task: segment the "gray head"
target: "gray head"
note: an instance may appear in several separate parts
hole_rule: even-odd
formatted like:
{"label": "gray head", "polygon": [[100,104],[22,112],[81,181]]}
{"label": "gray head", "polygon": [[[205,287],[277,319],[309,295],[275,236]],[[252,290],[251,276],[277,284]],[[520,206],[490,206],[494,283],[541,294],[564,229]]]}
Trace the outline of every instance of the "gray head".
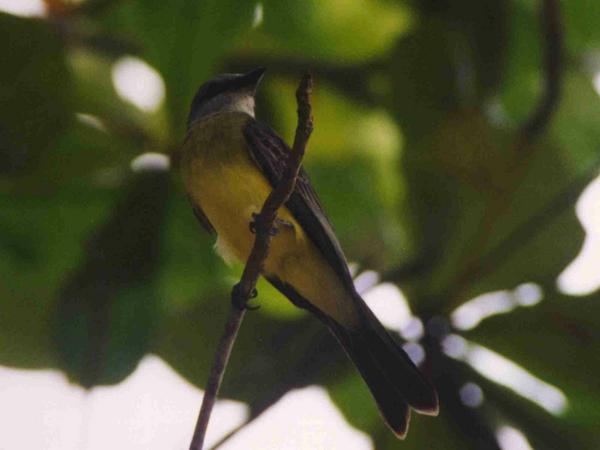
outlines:
{"label": "gray head", "polygon": [[220,112],[231,111],[239,111],[254,116],[254,97],[256,89],[266,69],[261,67],[244,74],[222,74],[202,85],[197,92],[191,105],[187,124],[189,128],[193,122],[202,117]]}

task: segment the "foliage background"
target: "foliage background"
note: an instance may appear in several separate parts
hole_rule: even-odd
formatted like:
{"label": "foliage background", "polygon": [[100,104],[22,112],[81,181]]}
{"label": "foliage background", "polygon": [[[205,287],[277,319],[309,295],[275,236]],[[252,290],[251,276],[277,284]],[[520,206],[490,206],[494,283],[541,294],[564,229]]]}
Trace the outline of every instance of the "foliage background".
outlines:
{"label": "foliage background", "polygon": [[[259,286],[260,311],[249,315],[238,340],[222,394],[249,403],[254,418],[294,387],[322,383],[350,423],[371,435],[377,448],[497,449],[496,427],[508,423],[523,431],[535,449],[597,449],[600,445],[599,294],[573,298],[557,289],[556,278],[581,249],[584,234],[573,207],[580,192],[597,175],[600,158],[600,103],[591,83],[599,67],[600,3],[590,0],[560,2],[559,26],[564,31],[562,40],[545,35],[541,11],[559,3],[551,0],[403,0],[266,0],[258,4],[245,1],[47,0],[48,17],[31,19],[0,14],[0,243],[0,365],[23,368],[57,368],[86,388],[123,381],[147,352],[159,355],[190,382],[202,387],[228,307],[228,293],[240,267],[228,268],[211,251],[212,241],[196,225],[176,172],[131,171],[130,160],[147,151],[169,154],[175,169],[189,102],[200,83],[220,72],[246,70],[263,64],[269,70],[259,94],[258,114],[290,141],[296,121],[293,91],[300,74],[310,68],[317,82],[314,104],[316,129],[305,162],[350,260],[402,288],[413,312],[429,330],[419,342],[427,356],[423,367],[437,385],[443,405],[439,419],[414,417],[408,439],[399,445],[384,426],[357,375],[326,331],[263,284]],[[441,342],[448,333],[485,345],[563,391],[570,405],[563,414],[552,414],[445,353]],[[119,96],[110,78],[114,63],[131,54],[144,60],[160,73],[166,88],[165,100],[157,111],[142,111]],[[493,316],[467,331],[453,325],[449,318],[456,308],[483,293],[513,289],[534,282],[545,292],[541,303]],[[460,398],[459,389],[469,380],[481,386],[485,400],[478,408],[467,407]],[[546,101],[548,117],[531,130],[524,127]],[[546,56],[562,54],[561,58],[553,66]]]}

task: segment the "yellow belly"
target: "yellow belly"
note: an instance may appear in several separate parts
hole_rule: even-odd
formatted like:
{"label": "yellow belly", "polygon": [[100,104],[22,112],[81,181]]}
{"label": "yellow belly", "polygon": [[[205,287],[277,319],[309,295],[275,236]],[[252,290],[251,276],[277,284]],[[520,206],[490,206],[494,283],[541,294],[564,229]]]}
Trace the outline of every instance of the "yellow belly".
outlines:
{"label": "yellow belly", "polygon": [[[245,262],[248,257],[255,238],[249,227],[253,213],[258,213],[272,188],[250,157],[243,143],[234,138],[230,145],[238,146],[239,150],[227,148],[227,158],[215,157],[213,148],[204,152],[196,146],[211,145],[203,139],[193,142],[196,148],[183,156],[182,167],[187,189],[193,201],[200,206],[218,234],[216,249],[227,260],[235,259]],[[308,301],[327,314],[343,323],[354,323],[354,309],[343,284],[287,208],[283,207],[278,213],[279,218],[291,223],[293,227],[279,226],[279,234],[273,238],[268,257],[265,263],[265,273],[277,276],[280,280],[289,284]]]}

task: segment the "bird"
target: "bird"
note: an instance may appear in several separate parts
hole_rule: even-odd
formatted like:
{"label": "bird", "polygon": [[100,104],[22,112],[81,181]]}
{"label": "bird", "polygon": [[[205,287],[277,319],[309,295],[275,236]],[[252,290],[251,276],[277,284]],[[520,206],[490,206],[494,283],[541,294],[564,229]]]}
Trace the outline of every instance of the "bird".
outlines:
{"label": "bird", "polygon": [[[278,210],[276,222],[277,233],[274,237],[261,275],[295,305],[309,311],[328,327],[358,370],[370,391],[385,422],[398,438],[406,437],[411,410],[428,415],[437,415],[439,411],[438,396],[432,383],[423,375],[396,341],[388,333],[355,289],[345,256],[331,224],[303,166],[289,200]],[[221,74],[201,85],[191,103],[187,124],[187,131],[181,151],[180,170],[193,211],[202,226],[211,234],[216,234],[215,250],[226,262],[247,261],[255,238],[251,224],[269,194],[281,179],[285,171],[290,148],[273,129],[255,118],[255,93],[266,69],[258,68],[244,74]]]}

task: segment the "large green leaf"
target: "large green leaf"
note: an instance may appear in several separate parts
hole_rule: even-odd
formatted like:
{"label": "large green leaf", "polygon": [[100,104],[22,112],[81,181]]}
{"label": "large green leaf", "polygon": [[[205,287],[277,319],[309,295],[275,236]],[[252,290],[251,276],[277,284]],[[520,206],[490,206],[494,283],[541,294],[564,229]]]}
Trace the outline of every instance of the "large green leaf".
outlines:
{"label": "large green leaf", "polygon": [[597,324],[597,319],[600,312],[600,299],[597,294],[586,298],[569,298],[553,292],[548,292],[545,299],[539,304],[530,308],[519,308],[511,313],[490,318],[468,333],[468,337],[494,350],[518,363],[547,382],[555,385],[567,395],[569,405],[565,418],[575,423],[592,425],[598,422],[600,413],[596,406],[600,400],[600,384],[597,374],[600,369],[600,362],[595,353],[600,343],[600,335]]}
{"label": "large green leaf", "polygon": [[276,53],[283,57],[294,58],[304,57],[311,60],[320,59],[348,63],[378,57],[392,46],[396,38],[406,32],[412,24],[414,15],[408,7],[400,3],[357,0],[295,0],[284,2],[273,0],[260,2],[263,19],[256,31],[249,33],[242,45],[243,50],[248,50],[267,56]]}
{"label": "large green leaf", "polygon": [[[260,312],[247,314],[236,343],[227,371],[222,391],[223,396],[248,402],[255,415],[274,403],[290,389],[326,381],[346,373],[351,368],[343,352],[326,329],[313,317],[290,320],[275,320],[271,315]],[[223,330],[230,306],[229,295],[206,295],[200,300],[199,305],[168,313],[160,331],[160,338],[157,343],[156,352],[191,382],[202,388],[205,384],[218,340]],[[273,299],[264,299],[259,302],[264,303]]]}
{"label": "large green leaf", "polygon": [[597,25],[600,21],[600,5],[593,0],[575,0],[577,1],[565,2],[560,4],[564,19],[565,37],[568,50],[582,54],[580,52],[596,50],[600,47],[600,32]]}
{"label": "large green leaf", "polygon": [[213,75],[219,59],[241,31],[250,28],[254,6],[252,2],[236,0],[210,0],[206,1],[180,0],[165,2],[157,2],[149,0],[136,0],[128,2],[121,2],[104,16],[103,23],[107,28],[141,45],[141,56],[158,69],[165,81],[167,88],[167,105],[173,138],[177,140],[183,135],[188,107],[195,91],[202,82]]}
{"label": "large green leaf", "polygon": [[65,62],[64,47],[57,30],[49,24],[40,21],[18,18],[0,13],[0,57],[3,67],[0,73],[0,159],[0,173],[9,173],[33,164],[40,155],[50,148],[69,121],[71,112],[69,74]]}
{"label": "large green leaf", "polygon": [[577,75],[567,77],[567,89],[571,97],[561,104],[548,132],[548,138],[518,148],[509,133],[490,124],[484,115],[475,111],[454,112],[427,138],[417,147],[407,149],[404,165],[406,169],[409,194],[409,212],[415,219],[413,238],[423,248],[431,247],[440,255],[434,269],[415,284],[418,295],[451,307],[477,294],[514,286],[527,281],[541,281],[558,274],[574,258],[582,243],[583,233],[572,207],[578,194],[593,177],[598,164],[593,125],[600,116],[600,102],[588,104],[585,114],[579,111],[574,98],[594,95],[588,81]]}
{"label": "large green leaf", "polygon": [[167,139],[168,128],[165,123],[165,112],[163,107],[154,113],[143,112],[119,97],[113,84],[112,72],[114,60],[90,51],[78,48],[70,52],[68,62],[73,74],[74,106],[77,112],[94,116],[100,119],[103,126],[115,137],[125,138],[131,141],[131,147],[123,153],[139,152],[141,147],[162,145],[162,141]]}
{"label": "large green leaf", "polygon": [[66,273],[75,270],[82,258],[82,244],[86,238],[104,218],[112,201],[113,191],[109,189],[101,189],[79,184],[73,184],[45,192],[37,190],[32,193],[15,193],[10,196],[0,196],[0,248],[0,269],[2,281],[0,285],[0,364],[27,368],[57,367],[58,363],[51,339],[53,322],[52,315],[57,293]]}
{"label": "large green leaf", "polygon": [[463,367],[458,370],[463,372],[469,381],[477,383],[483,391],[483,407],[492,413],[497,427],[506,425],[514,427],[523,432],[533,448],[543,450],[583,449],[588,450],[596,449],[600,443],[595,427],[595,422],[585,424],[564,420],[549,413],[537,405],[521,397],[514,395],[511,391],[488,380],[475,373],[468,374],[468,369]]}
{"label": "large green leaf", "polygon": [[154,331],[159,309],[159,300],[156,287],[156,276],[160,263],[161,232],[168,192],[168,177],[164,172],[143,173],[131,182],[107,222],[96,231],[85,247],[85,255],[79,268],[71,272],[64,284],[56,310],[54,334],[62,365],[68,376],[88,388],[98,384],[116,383],[129,374],[148,350]]}
{"label": "large green leaf", "polygon": [[475,3],[469,1],[447,2],[418,2],[421,15],[418,29],[399,41],[388,62],[388,72],[393,88],[390,96],[381,99],[396,115],[411,145],[429,134],[448,112],[460,107],[470,107],[478,104],[493,92],[501,77],[508,37],[508,9],[506,1],[487,0]]}

